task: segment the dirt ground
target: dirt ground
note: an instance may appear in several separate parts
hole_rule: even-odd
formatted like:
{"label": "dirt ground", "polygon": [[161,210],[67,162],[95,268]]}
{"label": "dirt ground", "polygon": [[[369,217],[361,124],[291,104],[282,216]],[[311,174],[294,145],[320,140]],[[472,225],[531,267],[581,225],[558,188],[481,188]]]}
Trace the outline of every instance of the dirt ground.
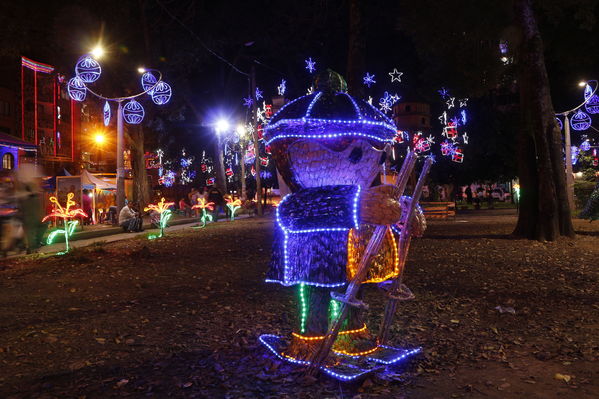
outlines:
{"label": "dirt ground", "polygon": [[[509,238],[515,222],[513,211],[484,211],[458,216],[455,221],[431,222],[424,238],[413,241],[405,281],[417,298],[400,305],[391,341],[397,345],[424,347],[421,357],[355,384],[342,384],[323,377],[316,379],[302,377],[302,370],[274,360],[256,340],[259,333],[288,333],[296,301],[291,289],[263,283],[272,239],[272,220],[268,218],[219,223],[202,230],[178,231],[156,241],[141,239],[97,244],[61,257],[29,257],[0,262],[0,398],[95,398],[118,397],[259,398],[599,398],[599,223],[575,222],[579,237],[546,244]],[[385,298],[374,286],[366,292],[371,326],[379,325]]]}

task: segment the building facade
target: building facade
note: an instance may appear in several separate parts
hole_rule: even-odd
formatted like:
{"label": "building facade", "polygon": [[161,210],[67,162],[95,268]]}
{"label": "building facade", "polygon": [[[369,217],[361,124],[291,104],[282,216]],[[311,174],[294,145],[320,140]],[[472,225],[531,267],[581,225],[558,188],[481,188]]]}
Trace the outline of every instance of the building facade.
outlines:
{"label": "building facade", "polygon": [[58,73],[53,66],[22,57],[20,72],[20,132],[21,140],[33,144],[37,147],[38,162],[48,174],[55,174],[63,169],[67,170],[71,173],[78,173],[79,154],[77,138],[81,128],[80,124],[81,105],[70,99],[67,89],[67,82],[64,76]]}

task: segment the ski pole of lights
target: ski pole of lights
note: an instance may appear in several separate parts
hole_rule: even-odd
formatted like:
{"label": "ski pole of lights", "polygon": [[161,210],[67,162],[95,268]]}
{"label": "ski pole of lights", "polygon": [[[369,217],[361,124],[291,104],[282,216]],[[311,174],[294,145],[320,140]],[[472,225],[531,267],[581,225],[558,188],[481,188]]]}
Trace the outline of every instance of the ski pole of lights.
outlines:
{"label": "ski pole of lights", "polygon": [[163,105],[169,102],[172,92],[170,85],[162,80],[162,73],[155,69],[138,68],[138,72],[142,74],[141,83],[143,91],[129,96],[115,97],[106,97],[92,90],[88,85],[98,80],[101,74],[101,67],[97,60],[105,53],[100,47],[96,47],[93,51],[80,57],[75,67],[75,76],[68,81],[68,94],[74,100],[80,102],[84,101],[88,92],[98,99],[105,101],[103,113],[104,117],[104,123],[107,127],[111,118],[110,103],[116,102],[118,107],[117,118],[117,202],[117,213],[124,206],[125,198],[125,186],[124,181],[125,177],[124,160],[124,122],[131,124],[140,124],[145,116],[144,108],[135,99],[147,94],[151,97],[153,102],[158,105]]}
{"label": "ski pole of lights", "polygon": [[[569,116],[571,113],[579,111],[584,106],[588,104],[591,99],[595,98],[599,83],[595,80],[588,81],[583,81],[578,84],[581,87],[585,87],[585,101],[576,107],[566,111],[556,114],[564,117],[563,127],[564,126],[565,155],[566,177],[567,193],[569,205],[571,210],[575,210],[574,193],[574,188],[571,147],[570,123]],[[586,88],[588,87],[592,90],[590,94],[586,94]],[[586,130],[590,125],[585,128],[576,130]]]}

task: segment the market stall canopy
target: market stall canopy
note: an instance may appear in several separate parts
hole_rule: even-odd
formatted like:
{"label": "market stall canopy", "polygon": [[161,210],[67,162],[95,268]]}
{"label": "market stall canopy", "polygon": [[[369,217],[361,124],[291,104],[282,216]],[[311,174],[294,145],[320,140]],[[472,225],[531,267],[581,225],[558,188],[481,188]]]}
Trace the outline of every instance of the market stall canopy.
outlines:
{"label": "market stall canopy", "polygon": [[112,183],[102,180],[93,175],[86,170],[81,172],[81,182],[82,188],[93,189],[114,190],[116,189],[116,185]]}

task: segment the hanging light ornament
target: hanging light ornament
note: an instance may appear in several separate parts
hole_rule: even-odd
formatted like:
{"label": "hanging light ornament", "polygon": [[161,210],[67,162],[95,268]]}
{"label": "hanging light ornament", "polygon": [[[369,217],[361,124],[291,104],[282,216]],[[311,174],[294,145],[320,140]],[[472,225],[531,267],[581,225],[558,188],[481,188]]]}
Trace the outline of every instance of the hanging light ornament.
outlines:
{"label": "hanging light ornament", "polygon": [[579,147],[581,151],[588,151],[592,148],[591,147],[589,140],[588,139],[584,141],[583,141]]}
{"label": "hanging light ornament", "polygon": [[106,101],[103,108],[103,121],[105,126],[108,126],[110,122],[111,116],[111,110],[108,101]]}
{"label": "hanging light ornament", "polygon": [[595,114],[599,113],[599,97],[597,94],[593,94],[588,100],[585,105],[586,110],[591,114]]}
{"label": "hanging light ornament", "polygon": [[138,102],[132,99],[123,107],[123,116],[126,122],[130,124],[137,124],[141,123],[144,117],[145,113],[142,105]]}
{"label": "hanging light ornament", "polygon": [[76,101],[84,101],[86,97],[86,88],[83,82],[80,77],[76,76],[69,80],[67,90],[68,88],[68,93],[71,98]]}
{"label": "hanging light ornament", "polygon": [[99,63],[90,56],[85,56],[80,58],[75,67],[76,75],[85,83],[92,83],[99,79],[101,72],[101,68]]}
{"label": "hanging light ornament", "polygon": [[591,125],[591,120],[590,116],[581,110],[579,109],[572,117],[570,121],[570,126],[571,124],[572,129],[577,130],[579,131],[588,129]]}
{"label": "hanging light ornament", "polygon": [[142,75],[141,80],[141,84],[144,91],[151,95],[152,95],[152,90],[150,89],[156,85],[157,81],[156,77],[150,72],[146,72]]}
{"label": "hanging light ornament", "polygon": [[169,84],[165,82],[161,81],[156,84],[156,85],[150,94],[154,103],[158,105],[163,105],[169,102],[172,94],[172,90]]}
{"label": "hanging light ornament", "polygon": [[556,116],[556,120],[558,127],[559,125],[560,130],[563,130],[563,124],[561,120],[557,117]]}

